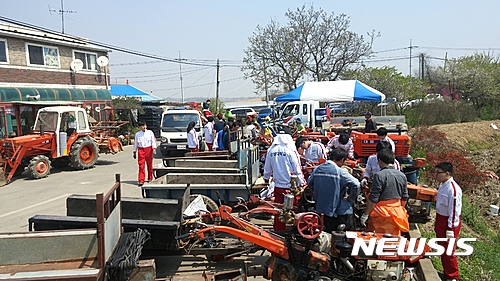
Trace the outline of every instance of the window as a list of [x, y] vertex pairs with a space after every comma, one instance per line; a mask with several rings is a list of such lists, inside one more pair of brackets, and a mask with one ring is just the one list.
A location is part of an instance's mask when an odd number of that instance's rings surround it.
[[86, 129], [86, 125], [84, 113], [81, 111], [79, 111], [78, 114], [78, 122], [79, 130], [84, 130]]
[[281, 117], [284, 118], [288, 117], [289, 116], [295, 116], [299, 114], [300, 105], [298, 104], [292, 104], [294, 105], [289, 105], [284, 108], [286, 109], [284, 109]]
[[97, 61], [97, 55], [92, 53], [88, 53], [76, 51], [74, 51], [74, 59], [80, 59], [83, 63], [83, 70], [91, 70], [96, 71], [97, 69], [97, 64], [96, 59]]
[[4, 40], [0, 39], [0, 63], [6, 63], [8, 62], [7, 57], [7, 42]]
[[50, 47], [34, 45], [28, 45], [27, 50], [28, 48], [28, 57], [29, 65], [38, 65], [52, 67], [59, 67], [59, 59], [58, 48], [54, 47]]
[[308, 104], [304, 104], [303, 107], [303, 115], [307, 115], [308, 113], [307, 114]]

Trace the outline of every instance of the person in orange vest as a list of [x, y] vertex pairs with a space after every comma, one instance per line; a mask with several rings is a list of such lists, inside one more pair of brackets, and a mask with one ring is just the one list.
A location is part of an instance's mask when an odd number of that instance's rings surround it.
[[367, 231], [374, 231], [377, 233], [388, 233], [394, 235], [399, 235], [403, 232], [409, 232], [408, 214], [405, 208], [406, 202], [409, 197], [407, 185], [407, 180], [405, 174], [400, 171], [395, 169], [393, 165], [394, 161], [394, 153], [388, 149], [383, 149], [377, 153], [378, 164], [381, 170], [374, 175], [371, 191], [367, 199], [367, 206], [360, 220], [361, 225], [367, 227]]

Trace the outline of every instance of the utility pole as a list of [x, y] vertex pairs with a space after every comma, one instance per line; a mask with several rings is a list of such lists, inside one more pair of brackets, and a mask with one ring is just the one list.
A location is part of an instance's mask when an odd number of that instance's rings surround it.
[[412, 50], [413, 48], [417, 48], [419, 46], [414, 46], [412, 45], [412, 41], [410, 38], [410, 46], [408, 47], [410, 52], [409, 61], [409, 72], [410, 84], [410, 88], [412, 84]]
[[65, 13], [76, 13], [76, 11], [68, 10], [64, 10], [64, 0], [61, 0], [61, 8], [59, 10], [55, 9], [51, 9], [49, 5], [49, 12], [56, 12], [60, 14], [61, 16], [62, 32], [64, 35], [65, 31], [64, 14]]
[[180, 79], [181, 96], [182, 105], [183, 103], [184, 105], [184, 98], [183, 83], [182, 72], [181, 55], [180, 50], [179, 52], [179, 59]]
[[218, 113], [219, 107], [219, 99], [220, 81], [220, 66], [219, 59], [217, 59], [216, 73], [217, 77], [216, 86], [216, 103], [215, 112]]
[[424, 80], [425, 78], [425, 66], [424, 53], [420, 53], [421, 70], [421, 79]]

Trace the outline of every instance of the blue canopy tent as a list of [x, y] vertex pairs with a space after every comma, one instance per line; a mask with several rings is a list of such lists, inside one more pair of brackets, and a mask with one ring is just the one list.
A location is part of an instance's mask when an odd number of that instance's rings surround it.
[[276, 98], [276, 102], [303, 101], [318, 101], [322, 102], [337, 101], [341, 102], [356, 101], [377, 101], [379, 102], [385, 100], [385, 95], [377, 90], [370, 87], [357, 80], [341, 80], [337, 81], [305, 82], [297, 88]]

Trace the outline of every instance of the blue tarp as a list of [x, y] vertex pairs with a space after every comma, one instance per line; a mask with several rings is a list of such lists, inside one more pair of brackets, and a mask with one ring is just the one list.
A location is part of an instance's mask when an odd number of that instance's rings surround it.
[[149, 101], [160, 101], [163, 99], [149, 94], [138, 89], [130, 85], [124, 84], [126, 85], [111, 85], [111, 89], [110, 91], [112, 96], [115, 97], [129, 97], [140, 98], [142, 102]]
[[380, 101], [385, 100], [385, 95], [377, 90], [370, 87], [357, 80], [341, 80], [337, 81], [305, 82], [297, 88], [287, 93], [276, 98], [276, 102], [303, 101], [335, 102], [336, 101], [342, 102], [355, 101]]

